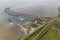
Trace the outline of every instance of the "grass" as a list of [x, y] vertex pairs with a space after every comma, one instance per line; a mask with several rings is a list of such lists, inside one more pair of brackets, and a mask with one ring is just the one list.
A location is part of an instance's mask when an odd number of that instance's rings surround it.
[[37, 36], [37, 37], [34, 38], [34, 40], [38, 40], [42, 38], [49, 29], [51, 24], [54, 24], [52, 23], [56, 20], [55, 19], [51, 21], [49, 22], [51, 23], [49, 23], [45, 26], [44, 27], [41, 31]]
[[[47, 33], [41, 39], [38, 39], [38, 40], [60, 40], [60, 31], [59, 30], [60, 30], [60, 25], [59, 22], [56, 21], [54, 21], [48, 25], [46, 26], [46, 25], [41, 30], [39, 29], [33, 33], [32, 33], [32, 35], [29, 36], [24, 39], [24, 40], [33, 40], [34, 39], [34, 40], [37, 40], [37, 38], [39, 38], [41, 36], [41, 33], [43, 35], [44, 32], [45, 32], [46, 28], [51, 27], [51, 29], [49, 31], [47, 31]], [[60, 17], [57, 18], [57, 19], [59, 18], [60, 19]], [[52, 27], [54, 27], [52, 28]], [[42, 30], [43, 30], [43, 31]], [[40, 34], [39, 33], [40, 33]], [[38, 34], [39, 34], [39, 35]], [[38, 36], [37, 35], [38, 35]], [[37, 36], [37, 37], [36, 37]]]
[[55, 32], [51, 30], [50, 29], [47, 33], [41, 40], [60, 40], [60, 32], [58, 33]]
[[46, 25], [42, 25], [44, 26], [40, 28], [31, 34], [29, 35], [25, 38], [22, 40], [31, 40], [36, 37], [39, 33], [44, 27], [45, 26], [47, 25], [45, 24]]
[[[22, 40], [33, 40], [37, 35], [40, 34], [41, 32], [44, 31], [46, 27], [49, 25], [55, 20], [53, 20], [50, 23], [48, 23], [48, 25], [47, 25], [47, 23], [45, 25], [42, 26], [42, 28], [40, 28]], [[47, 25], [47, 26], [46, 25]]]
[[[56, 21], [54, 23], [50, 25], [52, 28], [53, 26], [53, 28], [49, 30], [46, 34], [41, 40], [60, 40], [60, 30], [59, 32], [60, 28], [60, 24]], [[55, 29], [54, 30], [54, 28], [55, 28]]]

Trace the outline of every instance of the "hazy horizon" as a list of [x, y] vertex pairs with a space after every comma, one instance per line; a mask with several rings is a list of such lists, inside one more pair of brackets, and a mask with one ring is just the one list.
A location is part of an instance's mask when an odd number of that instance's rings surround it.
[[58, 13], [58, 8], [60, 5], [60, 0], [0, 0], [0, 6], [1, 4], [0, 8], [0, 12], [3, 12], [5, 8], [10, 7], [12, 8], [10, 9], [16, 12], [25, 13], [32, 15], [43, 16], [49, 15], [47, 16], [56, 16]]

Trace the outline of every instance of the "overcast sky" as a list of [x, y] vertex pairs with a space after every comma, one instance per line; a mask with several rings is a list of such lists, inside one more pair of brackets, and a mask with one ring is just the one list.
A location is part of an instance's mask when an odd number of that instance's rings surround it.
[[[36, 16], [38, 14], [38, 16], [42, 15], [40, 16], [45, 15], [52, 16], [57, 14], [58, 13], [57, 9], [60, 4], [60, 0], [0, 0], [0, 11], [2, 11], [6, 8], [9, 7], [13, 8], [11, 9], [17, 11], [15, 12], [27, 13], [28, 15], [28, 13], [34, 15], [34, 14], [34, 12]], [[20, 11], [19, 12], [19, 10], [20, 10]], [[26, 10], [26, 11], [25, 12], [25, 10]], [[45, 14], [44, 15], [44, 13], [45, 13]], [[49, 13], [50, 13], [50, 14], [49, 15]], [[53, 13], [53, 14], [52, 15], [52, 13]], [[54, 13], [55, 13], [55, 14], [54, 15]], [[33, 14], [32, 14], [32, 13], [33, 13]], [[36, 13], [37, 13], [37, 14], [36, 14]]]
[[[48, 2], [50, 1], [54, 2], [53, 1], [60, 4], [60, 0], [0, 0], [0, 8], [4, 6], [5, 7], [12, 6], [19, 5], [23, 5], [21, 4], [25, 5], [29, 3], [30, 3], [31, 6], [32, 3], [37, 4], [35, 3], [41, 3], [39, 2], [46, 4], [44, 5], [48, 4], [46, 2], [50, 3]], [[52, 3], [51, 2], [51, 4], [52, 4]], [[14, 5], [14, 4], [15, 4], [16, 5]], [[42, 4], [40, 4], [40, 5], [41, 5]]]

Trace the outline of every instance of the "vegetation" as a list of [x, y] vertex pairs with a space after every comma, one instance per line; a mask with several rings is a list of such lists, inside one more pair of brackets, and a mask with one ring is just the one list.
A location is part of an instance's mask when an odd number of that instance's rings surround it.
[[31, 34], [29, 35], [25, 38], [22, 40], [31, 40], [36, 37], [39, 33], [44, 27], [44, 26], [48, 25], [46, 24], [44, 25], [40, 28]]
[[[37, 35], [39, 36], [38, 34], [40, 34], [41, 35], [41, 33], [47, 28], [48, 25], [50, 25], [53, 21], [50, 22], [49, 24], [47, 23], [37, 30], [22, 40], [33, 40], [34, 38], [38, 38], [36, 37]], [[48, 25], [47, 24], [48, 24]], [[47, 25], [47, 26], [46, 26]]]
[[60, 25], [56, 22], [55, 22], [49, 26], [53, 27], [52, 28], [52, 29], [49, 30], [46, 34], [41, 40], [60, 40]]
[[49, 21], [51, 22], [49, 23], [45, 26], [44, 27], [41, 31], [34, 39], [34, 40], [38, 40], [42, 38], [45, 33], [49, 30], [50, 26], [55, 20], [51, 20], [53, 21]]
[[60, 21], [60, 16], [59, 16], [57, 17], [56, 18], [56, 19], [51, 21], [51, 22], [45, 25], [41, 28], [37, 30], [30, 35], [23, 39], [26, 40], [60, 40], [60, 23], [59, 19]]
[[41, 20], [39, 19], [41, 18], [36, 17], [33, 21], [37, 24], [43, 24]]

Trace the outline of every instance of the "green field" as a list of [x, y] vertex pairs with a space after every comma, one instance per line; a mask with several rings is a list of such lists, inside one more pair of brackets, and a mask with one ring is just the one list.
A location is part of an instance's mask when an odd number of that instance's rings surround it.
[[38, 40], [60, 40], [60, 16], [56, 17], [56, 20], [50, 25], [51, 29], [40, 39]]
[[45, 34], [43, 38], [40, 39], [43, 40], [60, 40], [60, 25], [59, 21], [56, 20], [53, 24], [50, 25], [51, 29]]
[[31, 40], [37, 36], [44, 27], [45, 26], [48, 24], [44, 24], [43, 26], [34, 32], [23, 39], [24, 40]]
[[[37, 38], [37, 35], [39, 36], [39, 35], [41, 35], [41, 33], [43, 33], [45, 29], [46, 30], [48, 28], [47, 26], [49, 26], [54, 20], [50, 21], [50, 23], [49, 22], [42, 26], [42, 28], [40, 28], [22, 40], [34, 40], [35, 38]], [[47, 25], [47, 24], [49, 24]]]
[[56, 17], [55, 21], [54, 19], [46, 25], [43, 26], [43, 28], [39, 29], [38, 30], [34, 32], [30, 35], [23, 39], [26, 40], [60, 40], [60, 16], [58, 17]]

